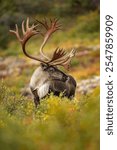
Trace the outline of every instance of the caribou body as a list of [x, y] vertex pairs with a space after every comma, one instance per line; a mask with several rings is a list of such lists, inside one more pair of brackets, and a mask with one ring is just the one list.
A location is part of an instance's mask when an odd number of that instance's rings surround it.
[[[42, 22], [37, 20], [38, 22], [39, 23], [35, 25], [33, 24], [30, 28], [29, 25], [29, 18], [27, 18], [26, 23], [26, 28], [23, 20], [22, 25], [22, 31], [23, 35], [22, 38], [19, 34], [18, 27], [16, 23], [16, 30], [10, 30], [11, 33], [15, 34], [20, 43], [21, 43], [22, 49], [25, 55], [30, 58], [41, 62], [39, 67], [35, 70], [31, 78], [30, 83], [30, 88], [34, 97], [34, 102], [36, 106], [40, 103], [40, 99], [44, 98], [45, 97], [50, 93], [53, 92], [55, 96], [56, 94], [58, 97], [60, 93], [63, 93], [63, 96], [65, 96], [71, 99], [75, 95], [76, 83], [76, 82], [72, 76], [66, 74], [57, 67], [57, 66], [61, 66], [65, 67], [69, 65], [70, 62], [72, 57], [74, 56], [76, 51], [73, 49], [68, 55], [65, 50], [57, 48], [56, 49], [53, 54], [52, 58], [50, 58], [43, 53], [43, 48], [52, 34], [56, 31], [60, 29], [60, 26], [57, 19], [50, 20], [49, 24], [47, 21], [47, 20], [42, 21]], [[31, 54], [28, 54], [25, 47], [27, 42], [32, 36], [37, 35], [37, 34], [41, 34], [44, 38], [42, 45], [41, 44], [40, 49], [41, 59], [30, 55]], [[36, 28], [41, 25], [45, 30], [45, 33], [43, 33]]]

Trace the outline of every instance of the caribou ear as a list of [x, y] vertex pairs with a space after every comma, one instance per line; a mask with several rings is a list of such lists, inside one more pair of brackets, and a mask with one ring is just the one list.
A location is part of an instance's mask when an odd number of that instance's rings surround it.
[[49, 67], [49, 65], [45, 63], [42, 63], [40, 64], [42, 69], [45, 70]]

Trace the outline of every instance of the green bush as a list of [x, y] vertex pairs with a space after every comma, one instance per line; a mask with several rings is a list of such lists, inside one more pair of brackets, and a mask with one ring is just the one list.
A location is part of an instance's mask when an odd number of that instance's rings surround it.
[[33, 101], [31, 101], [26, 98], [22, 97], [5, 87], [3, 82], [0, 87], [1, 94], [0, 99], [0, 145], [1, 149], [10, 150], [21, 150], [25, 149], [32, 150], [38, 150], [36, 149], [42, 150], [46, 149], [47, 150], [59, 150], [63, 149], [68, 150], [95, 150], [99, 150], [99, 87], [92, 94], [75, 99], [71, 101], [66, 98], [56, 97], [51, 94], [49, 98], [42, 99], [40, 106], [36, 109], [34, 106]]
[[96, 10], [95, 12], [91, 12], [87, 14], [89, 15], [84, 15], [77, 17], [75, 24], [76, 22], [76, 26], [72, 29], [70, 33], [72, 37], [80, 37], [81, 39], [83, 38], [87, 39], [85, 38], [91, 39], [99, 37], [100, 27], [100, 17], [98, 12]]

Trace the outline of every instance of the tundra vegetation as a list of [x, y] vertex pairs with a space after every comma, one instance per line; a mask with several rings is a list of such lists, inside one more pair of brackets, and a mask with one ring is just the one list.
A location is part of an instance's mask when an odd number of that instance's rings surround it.
[[[58, 1], [54, 0], [50, 1], [36, 0], [35, 1], [29, 0], [26, 1], [12, 0], [1, 1], [0, 28], [0, 148], [6, 150], [59, 150], [65, 149], [66, 150], [99, 150], [99, 115], [99, 101], [100, 95], [98, 83], [93, 81], [99, 77], [99, 64], [100, 66], [99, 58], [100, 54], [99, 49], [99, 0], [86, 0], [82, 1], [80, 0]], [[71, 67], [69, 71], [61, 68], [63, 71], [73, 76], [77, 83], [77, 87], [75, 96], [73, 100], [63, 98], [61, 93], [59, 97], [55, 96], [51, 92], [50, 96], [43, 99], [38, 107], [36, 109], [32, 97], [27, 89], [32, 74], [39, 65], [39, 63], [35, 63], [35, 61], [31, 61], [23, 55], [20, 45], [14, 37], [9, 33], [9, 29], [14, 29], [14, 24], [16, 23], [20, 26], [23, 19], [28, 17], [31, 17], [33, 23], [34, 18], [41, 20], [45, 15], [48, 18], [59, 17], [63, 27], [62, 31], [58, 32], [49, 40], [45, 50], [48, 56], [50, 56], [57, 46], [65, 49], [69, 52], [73, 48], [77, 49], [76, 57], [74, 57], [71, 63]], [[41, 37], [36, 36], [31, 39], [29, 44], [27, 45], [30, 53], [39, 57], [39, 47], [42, 41]]]

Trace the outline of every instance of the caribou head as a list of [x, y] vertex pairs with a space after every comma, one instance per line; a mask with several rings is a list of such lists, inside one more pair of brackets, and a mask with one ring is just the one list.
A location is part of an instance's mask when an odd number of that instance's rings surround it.
[[[59, 48], [56, 48], [51, 58], [50, 58], [44, 54], [43, 49], [48, 40], [54, 32], [61, 29], [61, 25], [59, 24], [58, 19], [50, 19], [49, 22], [45, 18], [43, 21], [39, 21], [37, 20], [38, 23], [35, 25], [36, 24], [29, 25], [29, 19], [28, 17], [25, 24], [25, 21], [22, 22], [22, 38], [19, 33], [18, 25], [16, 23], [16, 30], [10, 30], [11, 33], [15, 34], [22, 47], [23, 53], [29, 58], [40, 62], [40, 66], [35, 70], [31, 78], [30, 83], [30, 88], [34, 97], [34, 101], [36, 106], [40, 103], [40, 99], [44, 98], [46, 96], [51, 92], [58, 96], [62, 91], [63, 95], [69, 98], [71, 98], [74, 96], [76, 87], [76, 82], [73, 77], [64, 73], [64, 72], [57, 68], [57, 66], [59, 66], [68, 67], [72, 58], [75, 54], [76, 50], [74, 49], [72, 49], [70, 53], [68, 53], [64, 50]], [[26, 45], [27, 41], [33, 36], [36, 35], [39, 34], [43, 36], [43, 41], [40, 47], [40, 56], [42, 56], [38, 58], [38, 57], [31, 56], [26, 50]], [[44, 33], [38, 29], [39, 27], [44, 28], [45, 32]]]

